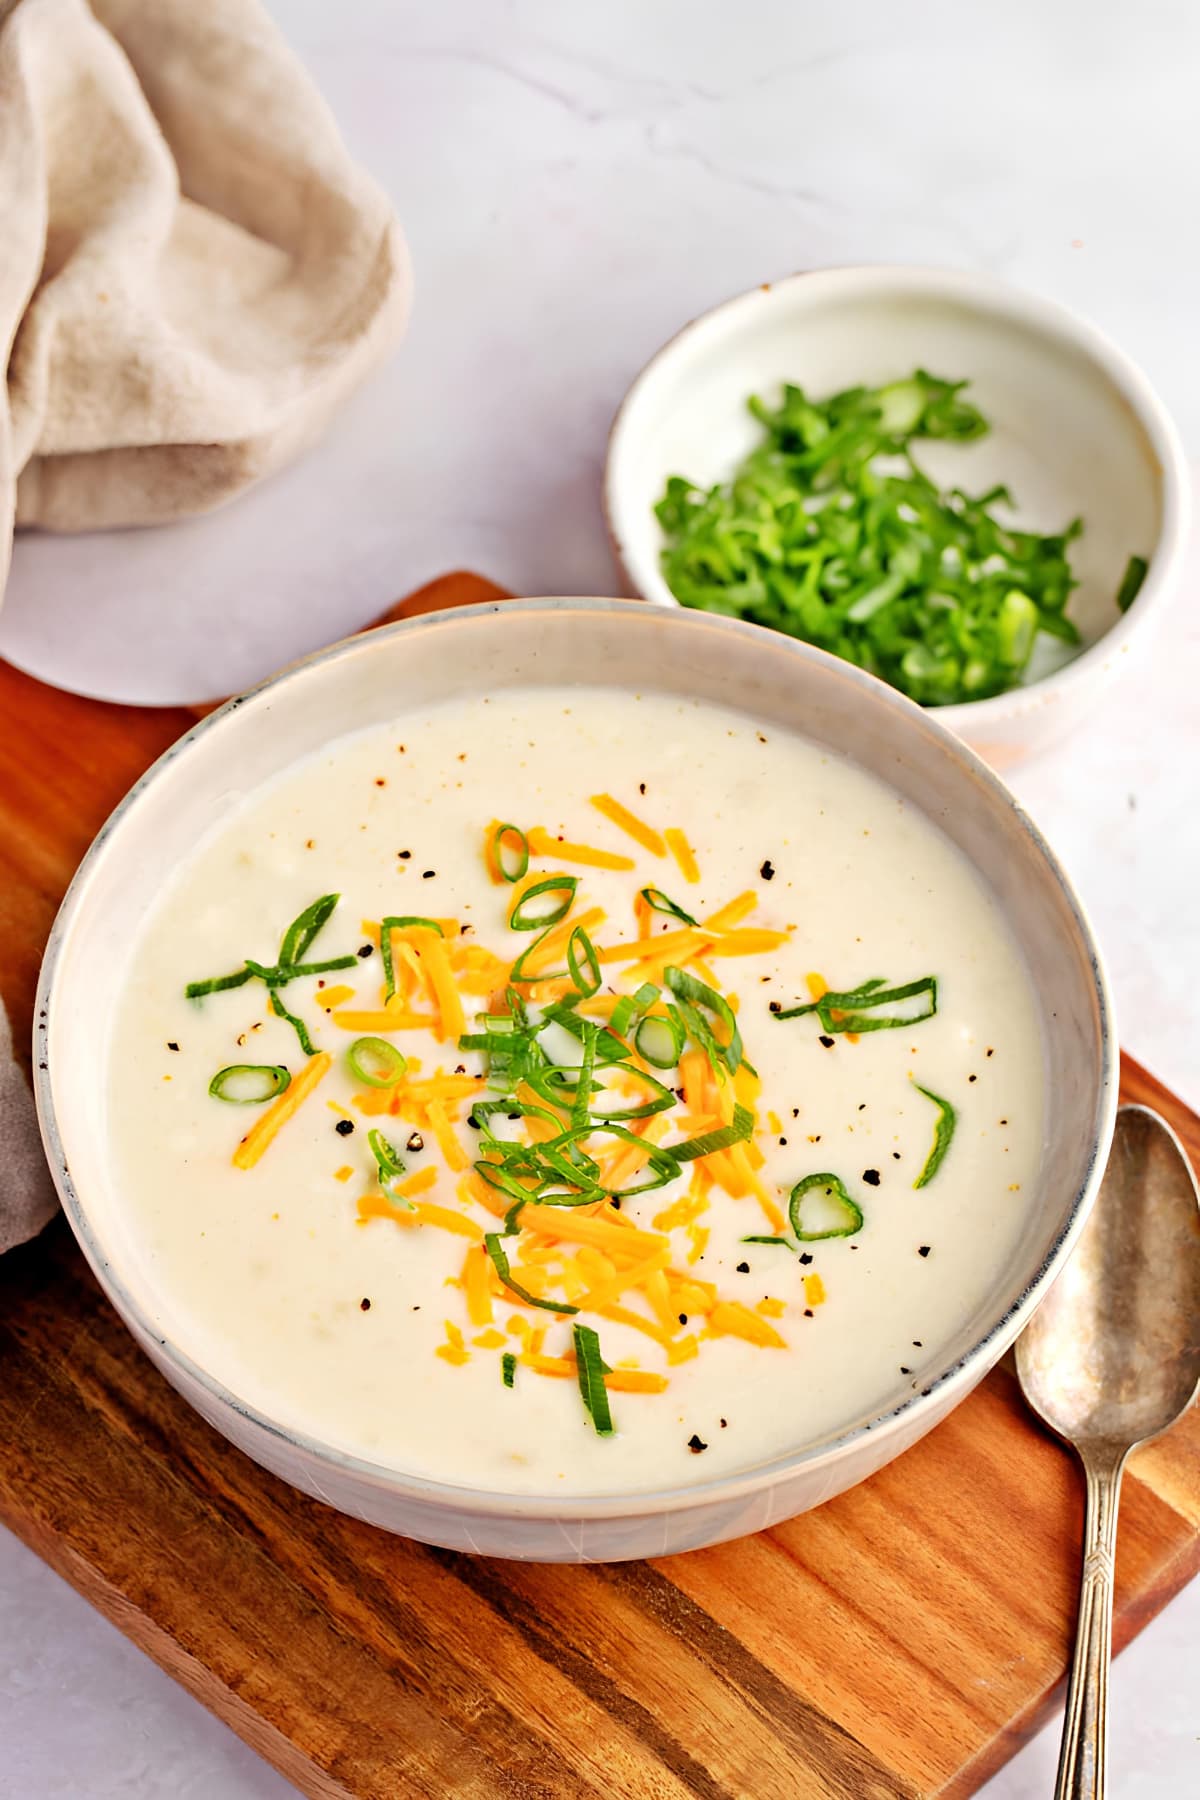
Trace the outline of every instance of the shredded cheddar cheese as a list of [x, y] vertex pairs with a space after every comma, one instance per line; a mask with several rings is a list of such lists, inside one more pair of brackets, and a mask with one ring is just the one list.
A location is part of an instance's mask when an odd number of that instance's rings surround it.
[[247, 1171], [255, 1165], [282, 1128], [330, 1069], [333, 1060], [329, 1052], [319, 1052], [308, 1060], [286, 1089], [273, 1100], [235, 1149], [232, 1160], [236, 1167]]
[[620, 829], [624, 831], [651, 854], [657, 857], [664, 857], [667, 853], [663, 837], [658, 831], [647, 825], [622, 804], [608, 793], [591, 796], [591, 804]]

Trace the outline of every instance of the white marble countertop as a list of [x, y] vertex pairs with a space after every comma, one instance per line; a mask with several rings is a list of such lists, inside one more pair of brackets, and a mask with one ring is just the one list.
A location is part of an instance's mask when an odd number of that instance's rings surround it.
[[[614, 584], [599, 512], [599, 473], [608, 421], [633, 372], [679, 323], [720, 298], [798, 267], [852, 261], [926, 261], [990, 270], [1076, 305], [1116, 336], [1151, 375], [1200, 460], [1200, 362], [1192, 352], [1200, 301], [1199, 178], [1191, 135], [1200, 15], [1183, 0], [1016, 0], [999, 11], [930, 0], [903, 9], [875, 0], [833, 6], [750, 0], [733, 9], [667, 0], [606, 0], [604, 7], [466, 0], [438, 9], [408, 0], [271, 0], [271, 7], [321, 85], [352, 147], [391, 192], [410, 239], [417, 275], [417, 312], [402, 352], [302, 464], [221, 514], [161, 532], [20, 542], [0, 628], [0, 654], [49, 677], [114, 696], [165, 700], [227, 691], [374, 615], [391, 597], [452, 566], [472, 566], [524, 592], [597, 593]], [[1128, 678], [1106, 715], [1056, 752], [1018, 772], [1014, 784], [1075, 874], [1108, 953], [1125, 1045], [1200, 1105], [1200, 1045], [1192, 987], [1200, 965], [1200, 815], [1190, 789], [1200, 752], [1200, 713], [1191, 697], [1200, 651], [1192, 575], [1150, 661]], [[0, 1800], [273, 1800], [293, 1791], [18, 1544], [0, 1531]], [[1200, 1642], [1200, 1584], [1193, 1586], [1119, 1660], [1113, 1682], [1113, 1793], [1124, 1800], [1171, 1800], [1200, 1791], [1200, 1713], [1193, 1682]], [[987, 1787], [988, 1800], [1049, 1794], [1058, 1736], [1051, 1728]]]

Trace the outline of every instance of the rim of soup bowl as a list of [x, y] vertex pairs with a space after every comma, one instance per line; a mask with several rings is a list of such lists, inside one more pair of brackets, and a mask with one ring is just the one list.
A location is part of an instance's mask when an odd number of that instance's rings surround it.
[[[1087, 960], [1098, 1015], [1101, 1077], [1093, 1115], [1093, 1135], [1079, 1186], [1063, 1210], [1059, 1232], [1040, 1264], [985, 1332], [958, 1359], [932, 1376], [925, 1388], [878, 1415], [861, 1418], [843, 1430], [750, 1467], [692, 1483], [611, 1493], [570, 1495], [512, 1493], [437, 1480], [339, 1449], [318, 1437], [284, 1425], [246, 1402], [171, 1339], [162, 1337], [108, 1255], [71, 1174], [59, 1127], [49, 1023], [63, 954], [114, 833], [147, 791], [203, 740], [237, 714], [318, 670], [375, 654], [379, 644], [420, 632], [447, 631], [488, 614], [643, 611], [638, 601], [596, 597], [541, 597], [487, 602], [408, 619], [345, 639], [299, 660], [204, 717], [163, 753], [129, 790], [97, 833], [67, 890], [47, 942], [35, 1001], [34, 1090], [44, 1146], [67, 1219], [101, 1287], [136, 1338], [150, 1342], [189, 1402], [187, 1385], [198, 1387], [219, 1412], [231, 1411], [256, 1430], [323, 1465], [400, 1498], [479, 1517], [582, 1522], [675, 1513], [754, 1495], [803, 1470], [817, 1472], [868, 1440], [892, 1435], [930, 1415], [930, 1425], [969, 1391], [1011, 1343], [1070, 1253], [1096, 1194], [1113, 1129], [1117, 1102], [1117, 1054], [1108, 981], [1085, 910], [1066, 874], [1037, 828], [1002, 781], [976, 754], [920, 707], [874, 678], [803, 642], [788, 639], [789, 653], [826, 664], [861, 688], [864, 703], [912, 713], [1006, 810], [1016, 831], [1032, 841], [1065, 899]], [[743, 622], [680, 610], [680, 616], [709, 629], [762, 639], [761, 629]]]
[[[657, 566], [644, 567], [642, 559], [625, 548], [619, 527], [621, 470], [638, 428], [636, 408], [662, 369], [691, 347], [691, 340], [737, 333], [745, 320], [791, 293], [803, 292], [828, 301], [872, 292], [942, 296], [970, 306], [982, 318], [995, 314], [1025, 324], [1045, 338], [1084, 355], [1109, 380], [1146, 436], [1156, 467], [1161, 505], [1158, 531], [1145, 580], [1133, 603], [1089, 646], [1059, 668], [1038, 679], [986, 698], [920, 709], [959, 733], [1035, 713], [1061, 692], [1097, 675], [1106, 659], [1127, 649], [1133, 635], [1153, 616], [1159, 616], [1175, 585], [1187, 546], [1192, 507], [1189, 465], [1177, 427], [1155, 388], [1138, 364], [1101, 328], [1066, 305], [987, 274], [920, 264], [849, 264], [797, 271], [732, 296], [688, 320], [642, 366], [622, 399], [609, 429], [602, 483], [602, 505], [611, 551], [625, 580], [641, 599], [657, 606], [687, 610], [667, 585]], [[753, 627], [780, 639], [788, 636], [763, 625]]]

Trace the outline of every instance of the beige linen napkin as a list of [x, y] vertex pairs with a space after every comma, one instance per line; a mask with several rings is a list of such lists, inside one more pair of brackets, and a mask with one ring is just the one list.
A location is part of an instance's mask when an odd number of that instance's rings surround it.
[[56, 1208], [56, 1197], [42, 1150], [31, 1091], [14, 1057], [10, 1027], [4, 1004], [0, 1000], [0, 1254], [31, 1237], [45, 1225]]
[[404, 242], [384, 193], [348, 157], [329, 111], [256, 0], [20, 0], [0, 29], [0, 351], [8, 362], [6, 394], [0, 390], [0, 587], [7, 571], [11, 525], [77, 530], [159, 522], [217, 506], [313, 443], [338, 404], [396, 341], [406, 317], [410, 285]]
[[[316, 440], [338, 404], [395, 343], [406, 319], [411, 285], [403, 239], [385, 195], [349, 158], [324, 103], [256, 0], [69, 0], [0, 0], [0, 371], [0, 570], [0, 595], [7, 575], [13, 525], [75, 531], [161, 522], [214, 507], [285, 463]], [[0, 1252], [38, 1232], [55, 1205], [26, 1082], [13, 1059], [9, 1023], [0, 1004]]]

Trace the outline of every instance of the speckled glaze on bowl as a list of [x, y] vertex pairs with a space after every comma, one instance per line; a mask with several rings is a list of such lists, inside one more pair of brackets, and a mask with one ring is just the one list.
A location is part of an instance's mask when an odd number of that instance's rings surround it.
[[[608, 600], [539, 600], [473, 607], [368, 633], [315, 656], [205, 719], [151, 768], [100, 832], [64, 901], [45, 956], [37, 1008], [37, 1098], [45, 1145], [67, 1216], [103, 1288], [144, 1350], [173, 1385], [219, 1432], [275, 1474], [343, 1511], [399, 1533], [458, 1549], [535, 1560], [606, 1560], [663, 1555], [749, 1533], [817, 1505], [869, 1475], [919, 1439], [965, 1396], [1014, 1339], [1069, 1252], [1097, 1188], [1111, 1135], [1117, 1090], [1116, 1051], [1105, 977], [1081, 906], [1047, 847], [997, 778], [932, 717], [868, 676], [805, 645], [708, 615]], [[253, 788], [341, 735], [441, 701], [526, 685], [575, 686], [586, 683], [664, 691], [736, 707], [848, 756], [892, 785], [957, 843], [994, 892], [1024, 951], [1037, 991], [1050, 1102], [1030, 1229], [975, 1314], [939, 1355], [927, 1387], [885, 1415], [847, 1419], [841, 1432], [743, 1472], [675, 1489], [613, 1497], [511, 1496], [441, 1483], [352, 1457], [281, 1427], [222, 1386], [172, 1340], [170, 1295], [160, 1292], [121, 1201], [108, 1158], [103, 1046], [130, 945], [166, 880], [199, 839]]]
[[[775, 394], [783, 381], [797, 382], [819, 396], [859, 382], [873, 384], [906, 375], [918, 366], [971, 382], [970, 395], [993, 425], [990, 435], [970, 445], [921, 444], [920, 461], [935, 478], [979, 492], [998, 482], [1012, 487], [1021, 525], [1052, 532], [1082, 515], [1086, 530], [1071, 552], [1080, 584], [1069, 609], [1084, 638], [1079, 652], [1041, 635], [1023, 685], [1004, 695], [937, 709], [939, 719], [997, 767], [1008, 766], [1059, 738], [1093, 711], [1136, 650], [1148, 644], [1176, 581], [1187, 540], [1191, 487], [1183, 449], [1171, 419], [1143, 373], [1094, 326], [1058, 305], [978, 274], [933, 269], [879, 266], [820, 270], [769, 283], [726, 302], [687, 325], [642, 369], [622, 404], [610, 434], [603, 496], [613, 548], [628, 590], [662, 606], [678, 606], [660, 571], [662, 535], [652, 511], [669, 473], [682, 473], [704, 486], [725, 478], [762, 433], [744, 407], [749, 393]], [[1122, 616], [1114, 600], [1129, 554], [1148, 556], [1150, 572], [1133, 606]]]

